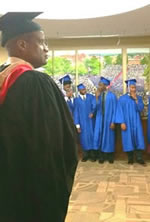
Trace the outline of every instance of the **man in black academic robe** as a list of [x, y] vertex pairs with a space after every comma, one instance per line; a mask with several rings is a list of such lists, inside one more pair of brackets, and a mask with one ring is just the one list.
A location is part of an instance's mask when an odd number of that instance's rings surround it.
[[[0, 222], [64, 222], [67, 211], [69, 199], [72, 188], [77, 163], [76, 140], [76, 132], [71, 115], [62, 94], [52, 79], [47, 75], [33, 69], [45, 64], [48, 50], [44, 40], [44, 35], [40, 28], [31, 21], [27, 23], [22, 17], [22, 14], [17, 14], [21, 19], [14, 20], [16, 14], [9, 13], [0, 19], [0, 28], [2, 31], [2, 46], [6, 47], [10, 59], [8, 63], [0, 67], [0, 127]], [[13, 21], [17, 31], [13, 33], [10, 27], [10, 32], [4, 33], [3, 26]], [[23, 35], [21, 31], [23, 27], [25, 31]], [[22, 67], [27, 65], [27, 69], [21, 68], [17, 68]], [[27, 25], [31, 25], [29, 31]]]

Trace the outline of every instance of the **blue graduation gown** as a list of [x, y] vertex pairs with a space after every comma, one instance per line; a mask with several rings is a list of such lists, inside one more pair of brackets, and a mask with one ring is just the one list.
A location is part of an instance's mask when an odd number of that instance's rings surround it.
[[115, 148], [115, 131], [110, 128], [111, 123], [115, 123], [115, 119], [117, 103], [117, 99], [116, 95], [111, 92], [107, 91], [105, 97], [105, 109], [104, 114], [103, 116], [102, 109], [102, 96], [100, 95], [98, 99], [98, 101], [96, 101], [96, 98], [94, 99], [93, 110], [94, 111], [96, 112], [96, 116], [94, 132], [94, 149], [96, 150], [100, 149], [102, 152], [111, 153], [109, 152], [114, 152]]
[[74, 110], [74, 98], [70, 100], [68, 100], [66, 101], [70, 112], [72, 115], [73, 118]]
[[86, 97], [86, 99], [84, 100], [79, 96], [76, 98], [75, 99], [74, 119], [74, 121], [75, 125], [79, 124], [81, 129], [80, 138], [80, 143], [83, 149], [83, 150], [87, 151], [93, 149], [93, 118], [91, 118], [90, 119], [89, 114], [92, 113], [92, 101], [94, 97], [92, 94], [88, 94], [87, 92]]
[[121, 96], [118, 102], [117, 110], [116, 115], [116, 123], [125, 123], [127, 127], [127, 130], [123, 131], [122, 129], [122, 138], [123, 150], [126, 152], [132, 151], [135, 149], [144, 150], [145, 146], [144, 141], [143, 130], [140, 116], [140, 112], [144, 109], [144, 105], [141, 96], [137, 96], [138, 102], [139, 103], [134, 102], [136, 101], [129, 96], [131, 95], [126, 94], [122, 96]]

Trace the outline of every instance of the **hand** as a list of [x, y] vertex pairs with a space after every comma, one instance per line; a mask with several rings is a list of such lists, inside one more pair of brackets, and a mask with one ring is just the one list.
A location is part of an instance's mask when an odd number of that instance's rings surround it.
[[98, 98], [101, 92], [97, 89], [96, 94], [95, 92], [96, 100]]
[[124, 123], [122, 123], [121, 126], [121, 130], [125, 131], [127, 128], [126, 124]]
[[77, 132], [80, 133], [81, 133], [81, 128], [77, 128]]
[[138, 100], [136, 94], [131, 94], [131, 97], [136, 101], [134, 102], [138, 103]]
[[113, 123], [111, 123], [110, 127], [111, 129], [115, 129], [115, 124]]
[[137, 96], [134, 92], [134, 94], [129, 95], [135, 100], [137, 100]]
[[93, 113], [90, 113], [89, 116], [89, 118], [93, 118], [94, 114], [93, 116]]

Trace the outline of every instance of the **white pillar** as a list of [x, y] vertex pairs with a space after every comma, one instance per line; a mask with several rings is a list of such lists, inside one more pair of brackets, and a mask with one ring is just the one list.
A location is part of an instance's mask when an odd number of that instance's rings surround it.
[[79, 82], [78, 69], [78, 50], [75, 50], [75, 85], [77, 86]]
[[54, 50], [52, 50], [52, 75], [54, 75]]
[[127, 49], [126, 48], [122, 48], [122, 69], [123, 75], [122, 73], [123, 77], [123, 94], [126, 93], [126, 86], [125, 81], [127, 78]]
[[8, 59], [8, 55], [7, 52], [4, 48], [0, 47], [0, 65], [2, 65], [5, 61], [6, 63], [7, 57]]

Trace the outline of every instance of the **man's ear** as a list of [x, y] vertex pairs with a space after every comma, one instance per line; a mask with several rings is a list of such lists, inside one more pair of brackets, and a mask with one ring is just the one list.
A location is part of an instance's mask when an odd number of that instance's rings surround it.
[[26, 43], [28, 42], [22, 39], [18, 39], [17, 41], [17, 45], [18, 47], [21, 51], [25, 51], [26, 49], [28, 44]]

